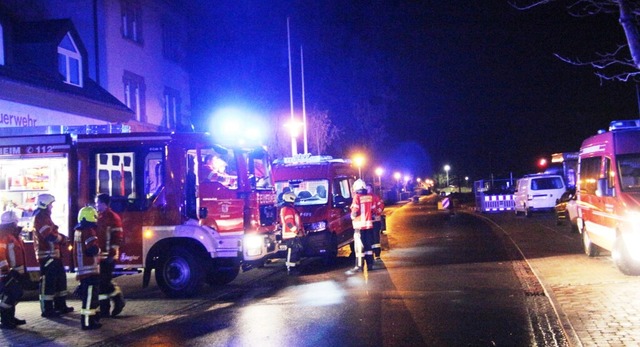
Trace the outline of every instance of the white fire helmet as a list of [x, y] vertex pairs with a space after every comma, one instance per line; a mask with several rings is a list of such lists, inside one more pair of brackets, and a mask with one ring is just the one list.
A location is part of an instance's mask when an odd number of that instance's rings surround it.
[[282, 197], [282, 199], [286, 202], [292, 203], [295, 202], [296, 196], [293, 192], [286, 192]]
[[353, 190], [357, 192], [358, 191], [362, 190], [366, 190], [366, 186], [365, 182], [361, 179], [359, 179], [355, 181], [353, 185]]
[[40, 209], [45, 209], [55, 201], [55, 197], [53, 195], [49, 194], [39, 194], [37, 198], [37, 207]]
[[4, 212], [3, 212], [1, 216], [0, 217], [0, 225], [5, 225], [14, 223], [18, 224], [19, 219], [18, 215], [13, 210], [9, 210]]

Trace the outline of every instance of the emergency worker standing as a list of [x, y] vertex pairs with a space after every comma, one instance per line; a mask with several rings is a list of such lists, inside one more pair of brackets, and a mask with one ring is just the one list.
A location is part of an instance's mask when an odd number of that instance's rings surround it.
[[19, 235], [22, 228], [17, 225], [19, 219], [17, 215], [14, 211], [5, 211], [0, 217], [0, 275], [3, 289], [0, 298], [0, 327], [6, 329], [13, 329], [17, 326], [26, 324], [26, 321], [15, 317], [15, 312], [16, 306], [23, 294], [20, 278], [25, 272], [25, 263], [24, 245]]
[[372, 248], [375, 261], [376, 260], [380, 260], [381, 250], [381, 246], [380, 235], [382, 227], [382, 215], [384, 208], [384, 202], [377, 194], [373, 193], [373, 189], [371, 185], [367, 183], [367, 193], [373, 196], [373, 233]]
[[[103, 317], [116, 316], [121, 313], [126, 304], [121, 289], [117, 284], [113, 282], [113, 272], [115, 268], [115, 261], [119, 256], [119, 249], [123, 242], [123, 231], [121, 217], [110, 208], [110, 196], [107, 194], [100, 194], [96, 196], [95, 205], [98, 212], [97, 227], [99, 246], [101, 250], [100, 257], [100, 315]], [[114, 303], [114, 310], [110, 313], [111, 306], [110, 302], [112, 299]]]
[[295, 208], [294, 204], [296, 197], [295, 193], [291, 192], [287, 192], [282, 195], [283, 202], [279, 212], [280, 220], [282, 227], [282, 239], [287, 245], [287, 258], [286, 263], [288, 274], [294, 274], [298, 272], [295, 266], [299, 266], [302, 250], [302, 244], [300, 239], [304, 234], [303, 226], [299, 212]]
[[37, 198], [37, 209], [35, 213], [34, 226], [34, 244], [35, 252], [40, 264], [41, 277], [40, 284], [40, 301], [42, 317], [54, 317], [73, 311], [73, 307], [66, 306], [67, 288], [67, 284], [65, 271], [61, 259], [61, 253], [60, 251], [61, 245], [67, 244], [68, 238], [58, 232], [58, 226], [54, 224], [51, 218], [51, 213], [52, 205], [55, 200], [54, 196], [50, 194], [40, 194]]
[[75, 227], [74, 240], [74, 256], [78, 270], [76, 278], [80, 283], [80, 295], [82, 300], [81, 317], [81, 328], [84, 330], [91, 330], [100, 328], [99, 317], [97, 308], [99, 307], [100, 277], [99, 257], [100, 249], [97, 234], [97, 226], [98, 212], [92, 207], [84, 207], [79, 211], [78, 218], [78, 223]]
[[356, 266], [350, 272], [361, 272], [363, 269], [363, 263], [362, 258], [364, 257], [369, 271], [374, 270], [374, 261], [372, 248], [373, 240], [373, 220], [374, 200], [373, 195], [368, 194], [365, 182], [361, 179], [354, 181], [353, 189], [355, 193], [351, 207], [351, 215], [354, 232], [354, 241], [356, 256]]

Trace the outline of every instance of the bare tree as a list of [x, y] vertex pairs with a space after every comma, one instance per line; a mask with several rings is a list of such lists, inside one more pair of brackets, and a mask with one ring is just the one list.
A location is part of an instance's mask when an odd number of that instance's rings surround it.
[[269, 136], [266, 140], [266, 144], [273, 159], [280, 159], [286, 157], [291, 156], [291, 136], [285, 125], [289, 117], [283, 116], [281, 117], [275, 117], [271, 125], [273, 130], [269, 132]]
[[640, 79], [640, 2], [633, 0], [512, 0], [510, 5], [522, 11], [553, 2], [563, 2], [568, 3], [566, 7], [569, 14], [576, 17], [582, 17], [600, 14], [613, 14], [618, 16], [620, 24], [625, 34], [627, 42], [619, 44], [615, 50], [605, 53], [597, 53], [595, 58], [585, 60], [568, 58], [555, 53], [558, 58], [570, 64], [582, 66], [591, 66], [596, 69], [596, 74], [602, 80], [630, 81]]
[[307, 114], [307, 128], [309, 147], [309, 152], [321, 155], [326, 154], [327, 149], [332, 143], [339, 136], [340, 132], [338, 128], [333, 124], [329, 116], [328, 111], [314, 108], [312, 111]]

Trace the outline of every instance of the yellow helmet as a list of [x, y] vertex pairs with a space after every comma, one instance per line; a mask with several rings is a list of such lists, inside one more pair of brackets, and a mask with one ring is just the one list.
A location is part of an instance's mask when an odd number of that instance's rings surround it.
[[97, 223], [98, 213], [95, 208], [94, 208], [90, 206], [86, 206], [88, 207], [84, 207], [79, 211], [78, 216], [78, 223], [82, 223], [83, 221], [88, 222]]
[[55, 197], [53, 195], [44, 193], [46, 194], [42, 194], [38, 195], [37, 200], [37, 207], [41, 209], [45, 209], [55, 201]]

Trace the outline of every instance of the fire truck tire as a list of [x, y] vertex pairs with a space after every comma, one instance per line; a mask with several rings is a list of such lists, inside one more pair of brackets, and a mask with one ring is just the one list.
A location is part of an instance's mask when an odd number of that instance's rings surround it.
[[592, 243], [585, 228], [582, 235], [583, 237], [583, 241], [584, 251], [587, 256], [592, 257], [598, 256], [600, 252], [600, 250], [598, 246]]
[[229, 283], [235, 279], [238, 275], [240, 270], [240, 266], [231, 266], [233, 267], [217, 268], [208, 272], [206, 280], [209, 285], [214, 286], [224, 285]]
[[616, 239], [614, 247], [612, 254], [612, 257], [617, 267], [623, 274], [631, 276], [635, 276], [640, 275], [640, 263], [632, 259], [630, 255], [623, 239], [620, 235]]
[[157, 283], [165, 295], [169, 297], [177, 298], [191, 297], [199, 293], [202, 283], [203, 271], [201, 267], [202, 262], [193, 254], [180, 247], [175, 247], [170, 249], [160, 262], [160, 266], [156, 268], [155, 275]]
[[338, 253], [338, 249], [337, 238], [335, 234], [331, 234], [331, 245], [330, 249], [332, 250], [328, 252], [322, 257], [323, 265], [328, 266], [333, 265], [336, 261]]

